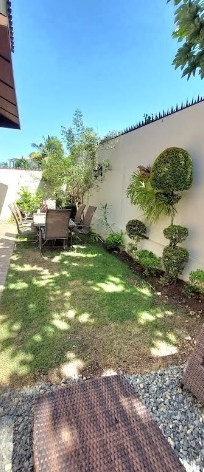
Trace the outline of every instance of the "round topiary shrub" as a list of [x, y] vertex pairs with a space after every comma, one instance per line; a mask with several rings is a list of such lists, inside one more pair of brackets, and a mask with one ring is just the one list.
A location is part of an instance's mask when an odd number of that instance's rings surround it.
[[178, 203], [181, 198], [181, 195], [177, 194], [167, 193], [162, 193], [160, 192], [156, 193], [156, 201], [166, 206], [167, 211], [166, 212], [167, 214], [172, 212], [171, 211], [172, 207]]
[[138, 236], [142, 238], [146, 233], [147, 229], [145, 225], [142, 221], [138, 220], [131, 220], [127, 223], [126, 228], [126, 230], [128, 235], [130, 239], [134, 239]]
[[157, 190], [162, 190], [166, 192], [182, 191], [190, 188], [192, 184], [192, 173], [193, 175], [192, 159], [186, 150], [179, 148], [175, 147], [171, 147], [163, 151], [156, 159], [153, 165], [151, 173], [150, 180], [152, 187]]
[[166, 238], [170, 240], [170, 246], [175, 248], [176, 244], [180, 243], [185, 240], [188, 236], [188, 229], [179, 225], [171, 225], [164, 229], [163, 233], [165, 237]]
[[166, 246], [163, 251], [163, 255], [162, 259], [166, 274], [165, 277], [168, 282], [171, 283], [175, 282], [178, 277], [178, 275], [182, 273], [185, 266], [189, 259], [189, 254], [186, 248], [178, 247], [173, 248], [169, 246]]

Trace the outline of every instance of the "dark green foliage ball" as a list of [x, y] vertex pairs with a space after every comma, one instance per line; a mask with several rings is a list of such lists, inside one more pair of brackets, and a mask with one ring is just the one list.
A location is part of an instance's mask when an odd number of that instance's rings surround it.
[[182, 273], [185, 266], [189, 259], [189, 254], [186, 248], [178, 247], [172, 248], [174, 247], [166, 246], [163, 251], [163, 255], [162, 259], [166, 274], [166, 277], [170, 283], [175, 282], [178, 277], [178, 275]]
[[127, 223], [126, 228], [126, 230], [128, 235], [130, 239], [134, 239], [138, 236], [142, 237], [142, 235], [146, 234], [147, 229], [145, 225], [142, 221], [138, 220], [131, 220]]
[[188, 236], [188, 229], [185, 227], [178, 225], [170, 225], [170, 226], [164, 229], [163, 233], [165, 237], [166, 238], [170, 240], [170, 245], [174, 247], [176, 246], [176, 244], [180, 243], [185, 240]]
[[157, 190], [162, 190], [166, 192], [182, 191], [190, 188], [192, 184], [192, 176], [193, 172], [192, 167], [192, 159], [186, 150], [179, 148], [175, 147], [171, 147], [166, 149], [158, 156], [153, 165], [151, 173], [150, 181], [153, 188]]
[[171, 212], [172, 206], [176, 205], [179, 201], [181, 199], [181, 195], [177, 194], [167, 193], [158, 192], [156, 195], [156, 199], [158, 202], [163, 204], [166, 205], [167, 208], [169, 208], [169, 213]]

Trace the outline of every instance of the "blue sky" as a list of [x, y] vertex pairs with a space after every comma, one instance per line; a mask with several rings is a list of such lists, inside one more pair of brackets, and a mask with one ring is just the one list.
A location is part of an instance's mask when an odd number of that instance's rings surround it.
[[84, 115], [85, 124], [92, 126], [102, 135], [112, 130], [120, 130], [142, 119], [144, 113], [151, 114], [201, 94], [204, 86], [198, 77], [182, 80], [180, 70], [175, 71], [171, 64], [178, 45], [171, 37], [173, 25], [173, 8], [163, 0], [71, 0], [13, 0], [13, 11], [15, 50], [13, 62], [21, 125], [21, 131], [0, 129], [0, 161], [29, 154], [32, 150], [31, 143], [41, 141], [42, 136], [53, 135], [60, 135], [61, 125], [69, 126], [76, 108], [80, 108]]

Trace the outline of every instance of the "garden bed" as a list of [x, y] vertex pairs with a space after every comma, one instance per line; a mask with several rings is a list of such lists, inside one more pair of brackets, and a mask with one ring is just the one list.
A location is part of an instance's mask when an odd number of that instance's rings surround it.
[[197, 314], [204, 315], [204, 295], [197, 293], [192, 294], [191, 296], [188, 296], [184, 293], [187, 287], [187, 283], [183, 280], [177, 279], [176, 283], [168, 285], [164, 285], [160, 283], [160, 277], [164, 273], [159, 270], [155, 276], [149, 275], [145, 275], [143, 269], [140, 264], [124, 251], [122, 252], [115, 254], [119, 260], [123, 261], [134, 273], [139, 275], [148, 282], [150, 283], [153, 288], [154, 288], [158, 295], [165, 303], [168, 302], [176, 306], [181, 306], [185, 308], [192, 317]]

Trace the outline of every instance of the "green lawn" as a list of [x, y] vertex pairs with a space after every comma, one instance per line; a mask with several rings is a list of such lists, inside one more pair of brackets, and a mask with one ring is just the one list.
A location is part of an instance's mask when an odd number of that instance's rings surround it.
[[88, 245], [75, 246], [73, 250], [64, 252], [54, 251], [45, 252], [46, 257], [42, 258], [38, 249], [25, 242], [19, 241], [15, 252], [12, 258], [4, 292], [0, 304], [0, 366], [0, 384], [19, 385], [32, 382], [44, 375], [54, 379], [71, 376], [83, 371], [85, 375], [98, 375], [110, 370], [120, 370], [131, 373], [148, 371], [164, 365], [183, 361], [188, 351], [189, 324], [185, 314], [176, 312], [173, 308], [161, 305], [150, 287], [140, 279], [133, 275], [127, 266], [97, 245]]

